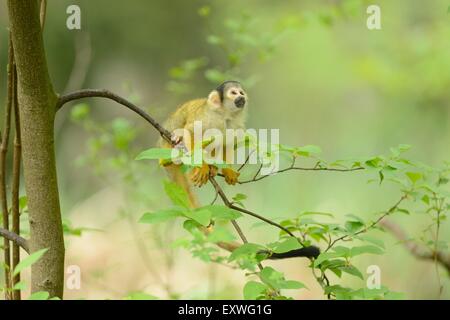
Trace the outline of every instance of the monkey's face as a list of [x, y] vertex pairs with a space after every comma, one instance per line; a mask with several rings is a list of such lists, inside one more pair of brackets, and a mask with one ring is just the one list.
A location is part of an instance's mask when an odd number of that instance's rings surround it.
[[232, 111], [238, 111], [243, 109], [247, 106], [248, 100], [246, 92], [239, 86], [233, 85], [226, 88], [223, 97], [223, 106], [228, 109]]

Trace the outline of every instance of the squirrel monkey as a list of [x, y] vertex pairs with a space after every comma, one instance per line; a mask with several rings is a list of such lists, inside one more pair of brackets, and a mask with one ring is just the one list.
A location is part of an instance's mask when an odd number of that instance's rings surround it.
[[[163, 125], [167, 130], [176, 135], [178, 130], [184, 129], [182, 136], [178, 136], [176, 140], [182, 141], [188, 150], [192, 152], [196, 144], [202, 143], [202, 141], [195, 141], [194, 136], [194, 124], [201, 121], [202, 137], [206, 130], [213, 129], [220, 131], [223, 137], [227, 136], [224, 132], [228, 129], [245, 129], [246, 111], [247, 110], [248, 98], [247, 94], [238, 81], [226, 81], [209, 93], [207, 98], [191, 100], [183, 104], [173, 113], [169, 117]], [[179, 167], [171, 162], [159, 161], [167, 170], [171, 179], [175, 182], [183, 187], [188, 193], [190, 197], [191, 203], [194, 207], [198, 205], [190, 189], [190, 185], [185, 176], [181, 171]], [[188, 176], [194, 185], [200, 187], [208, 181], [209, 177], [213, 177], [217, 174], [218, 170], [216, 166], [204, 163], [199, 167], [195, 167]], [[222, 168], [222, 173], [227, 183], [233, 185], [238, 181], [239, 173], [230, 168]], [[233, 141], [223, 141], [222, 152], [226, 163], [231, 163], [232, 159], [227, 159], [225, 151], [226, 147], [234, 147], [234, 138]], [[172, 146], [166, 141], [160, 140], [160, 147], [171, 148]]]
[[[201, 121], [202, 127], [202, 137], [207, 129], [217, 129], [224, 137], [226, 129], [245, 129], [246, 112], [248, 101], [247, 94], [238, 81], [226, 81], [210, 93], [207, 98], [192, 100], [183, 104], [173, 113], [169, 117], [164, 124], [165, 128], [176, 136], [175, 142], [183, 142], [189, 151], [193, 151], [196, 144], [203, 144], [203, 141], [194, 141], [194, 130], [195, 122]], [[186, 176], [181, 170], [180, 166], [166, 160], [159, 161], [166, 169], [171, 179], [187, 192], [192, 207], [196, 209], [199, 205], [194, 193], [190, 190], [191, 185]], [[193, 184], [200, 187], [217, 174], [218, 170], [216, 166], [204, 163], [199, 167], [195, 167], [190, 174], [190, 178]], [[298, 257], [316, 258], [321, 252], [317, 247], [310, 246], [279, 254], [271, 253], [269, 259], [280, 259]], [[233, 185], [238, 181], [239, 173], [230, 168], [222, 168], [222, 173], [227, 183]], [[218, 243], [219, 246], [229, 251], [236, 249], [239, 245], [232, 243]], [[235, 139], [224, 140], [221, 148], [234, 147]], [[171, 144], [161, 138], [159, 145], [165, 148], [172, 148]], [[231, 163], [232, 159], [227, 159], [227, 152], [223, 152], [225, 163]], [[184, 129], [181, 136], [177, 134], [179, 129]], [[212, 230], [208, 227], [204, 230], [207, 234]]]

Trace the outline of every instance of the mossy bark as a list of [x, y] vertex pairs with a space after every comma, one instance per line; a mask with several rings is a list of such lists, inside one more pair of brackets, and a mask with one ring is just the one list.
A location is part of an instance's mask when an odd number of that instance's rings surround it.
[[54, 148], [54, 121], [57, 98], [52, 86], [48, 72], [39, 15], [38, 0], [8, 0], [9, 17], [16, 63], [18, 76], [18, 100], [19, 100], [25, 187], [28, 199], [30, 227], [30, 248], [31, 252], [44, 248], [49, 249], [45, 255], [36, 263], [32, 267], [31, 286], [32, 292], [47, 291], [52, 296], [62, 297], [64, 284], [64, 258], [65, 252], [59, 200]]

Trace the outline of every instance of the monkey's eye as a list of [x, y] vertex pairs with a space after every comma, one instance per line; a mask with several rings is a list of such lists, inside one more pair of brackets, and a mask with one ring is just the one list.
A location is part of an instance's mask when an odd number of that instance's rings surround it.
[[232, 95], [236, 95], [238, 93], [234, 90], [232, 91], [231, 92]]
[[241, 93], [239, 94], [244, 95], [244, 92], [242, 91], [239, 92]]

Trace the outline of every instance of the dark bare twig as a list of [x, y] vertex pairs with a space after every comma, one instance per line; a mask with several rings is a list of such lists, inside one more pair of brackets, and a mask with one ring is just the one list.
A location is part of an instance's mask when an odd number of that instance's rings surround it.
[[[395, 211], [403, 201], [408, 197], [405, 193], [390, 209], [385, 212], [376, 220], [370, 224], [359, 231], [353, 234], [352, 236], [356, 236], [360, 234], [364, 233], [373, 228], [377, 225], [385, 218]], [[339, 241], [345, 241], [351, 235], [345, 235], [338, 238], [337, 238], [330, 243], [325, 251], [326, 252], [331, 248]]]
[[28, 240], [27, 240], [24, 238], [11, 231], [1, 228], [0, 229], [0, 236], [19, 245], [21, 248], [25, 250], [25, 252], [29, 253], [29, 249]]
[[296, 238], [294, 234], [286, 228], [271, 220], [264, 217], [260, 215], [243, 208], [239, 207], [235, 205], [228, 199], [223, 190], [218, 184], [216, 180], [212, 177], [211, 176], [210, 181], [216, 191], [226, 206], [232, 209], [254, 217], [265, 222], [278, 228], [282, 230], [291, 236]]
[[[10, 36], [7, 72], [7, 101], [5, 109], [5, 114], [3, 132], [0, 150], [0, 193], [3, 224], [3, 228], [7, 231], [9, 231], [9, 210], [7, 197], [6, 174], [6, 157], [8, 149], [10, 131], [11, 121], [11, 114], [13, 102], [13, 83], [14, 79], [13, 68], [14, 55], [11, 37]], [[5, 286], [7, 290], [5, 290], [5, 298], [10, 300], [11, 278], [11, 268], [10, 245], [9, 239], [4, 238], [4, 262], [6, 267], [5, 270]]]
[[[19, 201], [20, 181], [21, 159], [21, 142], [20, 123], [17, 87], [17, 72], [15, 63], [14, 62], [13, 71], [13, 77], [14, 79], [13, 84], [14, 88], [13, 92], [14, 96], [13, 103], [15, 126], [15, 132], [13, 156], [12, 190], [11, 194], [12, 202], [11, 206], [12, 220], [12, 230], [15, 234], [20, 235], [20, 218]], [[13, 243], [12, 252], [12, 266], [14, 270], [20, 261], [20, 247], [17, 243]], [[21, 300], [21, 290], [13, 290], [13, 300]], [[12, 278], [12, 287], [13, 287], [20, 282], [20, 272]]]
[[56, 112], [65, 104], [71, 101], [80, 99], [84, 98], [95, 97], [99, 97], [109, 99], [114, 101], [126, 107], [136, 113], [143, 118], [155, 128], [165, 140], [171, 143], [172, 135], [169, 131], [162, 127], [157, 121], [136, 105], [125, 99], [107, 90], [101, 89], [84, 89], [77, 91], [61, 96], [58, 101], [56, 108]]
[[293, 170], [304, 171], [320, 171], [341, 172], [351, 172], [355, 171], [364, 170], [364, 168], [362, 167], [352, 168], [348, 169], [332, 168], [325, 168], [314, 166], [316, 167], [305, 167], [289, 166], [289, 167], [279, 170], [271, 174], [267, 175], [262, 175], [264, 176], [259, 175], [259, 174], [261, 170], [261, 166], [259, 169], [252, 179], [242, 181], [238, 181], [239, 184], [245, 184], [259, 181], [278, 174]]

